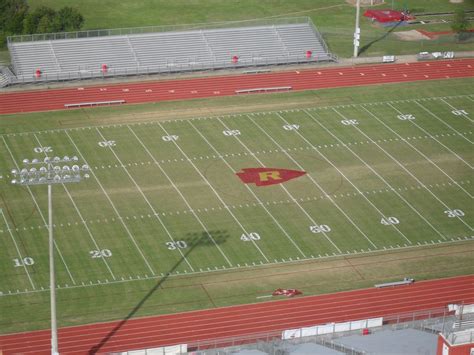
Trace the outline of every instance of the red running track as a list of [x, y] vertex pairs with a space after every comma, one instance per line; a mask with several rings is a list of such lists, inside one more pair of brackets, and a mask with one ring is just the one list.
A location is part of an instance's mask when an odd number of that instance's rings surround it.
[[130, 104], [222, 96], [236, 95], [236, 90], [269, 87], [291, 86], [293, 90], [303, 90], [402, 82], [469, 77], [474, 77], [474, 59], [461, 59], [399, 64], [366, 65], [350, 67], [336, 67], [325, 69], [309, 69], [297, 71], [277, 72], [273, 73], [220, 76], [190, 79], [154, 81], [135, 83], [109, 84], [105, 81], [103, 85], [77, 88], [57, 89], [9, 92], [0, 94], [0, 114], [55, 110], [65, 109], [65, 104], [119, 100], [124, 100]]
[[[255, 334], [270, 333], [275, 335], [282, 330], [335, 322], [390, 316], [435, 309], [443, 311], [449, 303], [474, 304], [474, 275], [450, 278], [418, 282], [411, 285], [380, 289], [372, 288], [339, 293], [244, 305], [167, 315], [134, 319], [122, 322], [111, 322], [64, 328], [59, 330], [59, 349], [62, 354], [79, 354], [113, 352], [141, 349], [177, 344], [195, 344], [225, 338], [243, 336], [250, 337]], [[31, 332], [0, 336], [0, 349], [5, 354], [48, 354], [50, 345], [50, 331]]]

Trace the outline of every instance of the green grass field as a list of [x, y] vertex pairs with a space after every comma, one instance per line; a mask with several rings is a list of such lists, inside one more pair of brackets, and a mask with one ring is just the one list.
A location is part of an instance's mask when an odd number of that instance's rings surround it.
[[[300, 265], [360, 257], [409, 251], [419, 251], [418, 257], [433, 248], [459, 244], [468, 251], [473, 243], [472, 122], [474, 103], [470, 79], [455, 81], [446, 96], [410, 99], [409, 90], [421, 92], [431, 87], [431, 93], [442, 92], [448, 81], [388, 86], [384, 93], [375, 87], [366, 89], [376, 101], [362, 96], [343, 105], [286, 105], [288, 109], [185, 119], [163, 120], [157, 111], [153, 120], [152, 105], [108, 109], [80, 110], [61, 113], [4, 116], [0, 147], [0, 273], [0, 305], [3, 313], [0, 332], [47, 327], [48, 305], [47, 195], [45, 187], [34, 186], [30, 188], [11, 185], [10, 169], [22, 167], [22, 160], [57, 155], [76, 155], [91, 168], [91, 178], [76, 184], [53, 186], [58, 296], [62, 325], [121, 318], [128, 314], [143, 315], [255, 301], [255, 295], [277, 286], [290, 287], [291, 279], [284, 279], [283, 284], [264, 280], [215, 289], [211, 298], [203, 285], [224, 277], [228, 280], [264, 270], [290, 269]], [[235, 174], [243, 168], [265, 167], [303, 170], [308, 174], [282, 184], [264, 187], [243, 184]], [[222, 99], [270, 102], [280, 97], [298, 103], [299, 97], [314, 97], [315, 92]], [[439, 265], [433, 264], [432, 274], [445, 275], [441, 268], [466, 258], [445, 259], [438, 257]], [[102, 111], [104, 115], [129, 114], [116, 123], [101, 125], [97, 119]], [[357, 89], [324, 90], [333, 98], [357, 95]], [[137, 122], [133, 116], [145, 107], [149, 110], [145, 121]], [[152, 295], [160, 300], [133, 312], [134, 305], [147, 302]], [[27, 130], [26, 120], [35, 120], [33, 131]], [[77, 116], [69, 128], [62, 128], [71, 116]], [[364, 285], [384, 276], [370, 276]], [[304, 287], [308, 280], [297, 280], [297, 287]], [[51, 116], [59, 121], [52, 125]], [[322, 292], [312, 289], [308, 293]]]
[[[341, 57], [351, 57], [353, 52], [352, 47], [355, 17], [355, 7], [342, 0], [300, 0], [296, 1], [254, 0], [229, 1], [223, 0], [172, 1], [160, 0], [133, 1], [125, 0], [105, 0], [98, 3], [93, 0], [82, 0], [73, 4], [68, 0], [37, 0], [29, 2], [32, 9], [43, 5], [58, 9], [64, 6], [74, 6], [82, 13], [85, 19], [84, 30], [111, 28], [120, 28], [167, 25], [175, 25], [232, 21], [239, 25], [239, 21], [304, 16], [309, 16], [323, 35], [331, 51]], [[375, 56], [389, 54], [413, 54], [422, 51], [460, 51], [473, 50], [474, 46], [472, 40], [458, 43], [452, 36], [445, 36], [438, 40], [410, 41], [401, 41], [390, 33], [392, 29], [374, 25], [366, 17], [361, 17], [361, 26], [362, 32], [361, 47], [363, 56]], [[407, 7], [414, 13], [439, 12], [451, 12], [458, 8], [474, 11], [474, 5], [471, 0], [467, 0], [462, 4], [452, 4], [446, 0], [390, 0], [376, 7], [383, 9], [392, 8], [401, 10]], [[406, 26], [400, 26], [394, 31], [403, 31], [415, 29], [423, 29], [429, 31], [443, 31], [450, 30], [450, 23], [440, 22], [433, 24]], [[452, 15], [437, 17], [438, 20], [451, 21]], [[8, 56], [0, 54], [0, 60], [7, 60]]]

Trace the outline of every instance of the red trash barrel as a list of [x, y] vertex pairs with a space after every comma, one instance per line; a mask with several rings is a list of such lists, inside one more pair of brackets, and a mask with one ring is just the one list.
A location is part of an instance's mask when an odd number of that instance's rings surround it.
[[307, 51], [306, 52], [306, 58], [309, 59], [312, 57], [312, 52], [313, 51], [309, 50]]
[[232, 61], [235, 65], [238, 61], [239, 57], [236, 55], [235, 54], [232, 58]]
[[101, 68], [103, 73], [105, 74], [108, 70], [108, 68], [107, 64], [102, 64]]
[[362, 335], [369, 335], [370, 333], [369, 329], [368, 328], [364, 328], [362, 331]]
[[40, 69], [36, 69], [35, 73], [35, 77], [38, 78], [40, 78], [42, 73]]

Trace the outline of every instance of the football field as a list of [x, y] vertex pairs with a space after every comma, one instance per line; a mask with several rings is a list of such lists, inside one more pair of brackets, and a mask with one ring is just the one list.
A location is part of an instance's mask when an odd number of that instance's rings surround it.
[[[420, 248], [428, 244], [450, 243], [473, 238], [472, 131], [474, 95], [453, 96], [223, 116], [54, 130], [2, 135], [0, 145], [1, 190], [0, 245], [1, 296], [47, 292], [49, 283], [47, 237], [47, 195], [45, 186], [16, 186], [10, 184], [10, 170], [24, 168], [23, 159], [42, 159], [47, 156], [78, 156], [81, 164], [90, 165], [90, 177], [76, 184], [54, 185], [53, 193], [57, 288], [88, 288], [173, 275], [203, 273], [281, 263], [402, 248]], [[268, 168], [268, 173], [256, 174], [255, 180], [276, 182], [267, 187], [245, 182], [235, 174], [251, 168]], [[278, 169], [296, 170], [306, 173], [283, 183]]]

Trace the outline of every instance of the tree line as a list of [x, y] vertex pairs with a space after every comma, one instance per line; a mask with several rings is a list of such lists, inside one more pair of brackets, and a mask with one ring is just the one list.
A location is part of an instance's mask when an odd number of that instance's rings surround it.
[[26, 0], [0, 0], [0, 46], [5, 46], [7, 37], [13, 35], [41, 33], [66, 32], [80, 30], [85, 20], [78, 10], [72, 7], [64, 7], [57, 11], [51, 8], [44, 6], [31, 10]]

